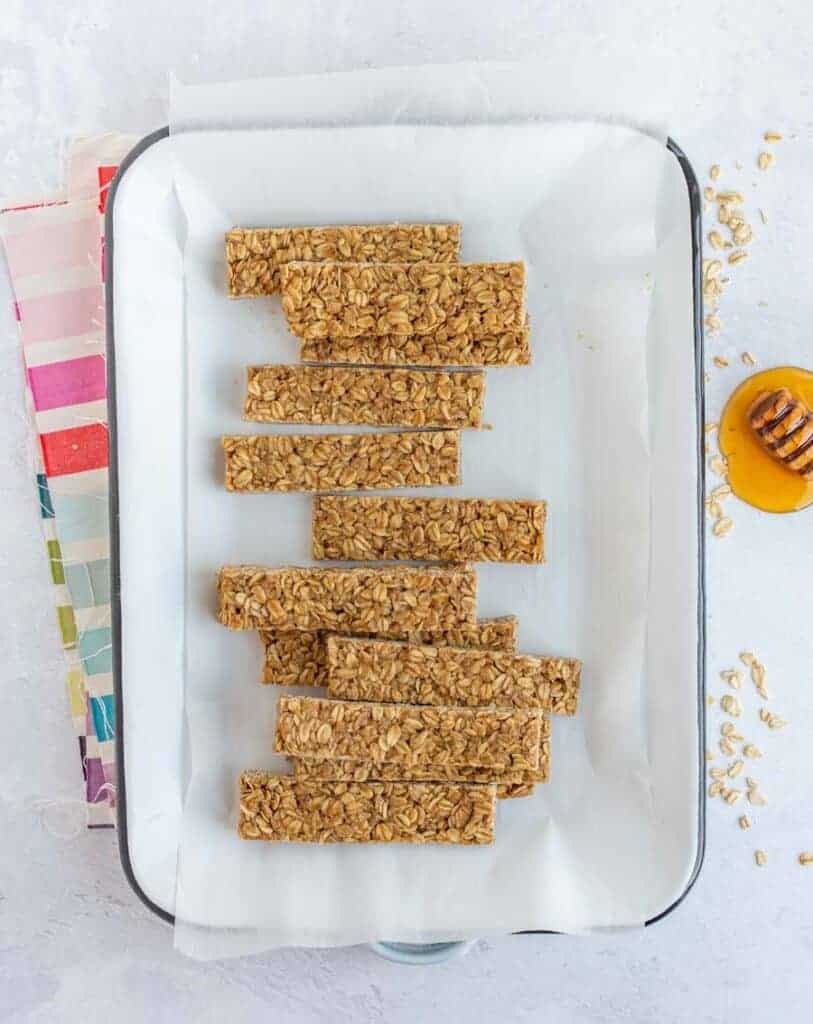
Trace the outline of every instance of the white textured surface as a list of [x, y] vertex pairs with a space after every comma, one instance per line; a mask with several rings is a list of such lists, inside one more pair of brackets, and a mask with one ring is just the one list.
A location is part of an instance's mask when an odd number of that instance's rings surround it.
[[[517, 937], [482, 944], [464, 961], [421, 971], [386, 965], [364, 950], [278, 953], [257, 959], [202, 966], [173, 954], [170, 933], [140, 907], [120, 874], [113, 834], [80, 834], [72, 840], [58, 840], [45, 828], [40, 800], [78, 797], [75, 744], [65, 706], [62, 659], [47, 595], [47, 573], [33, 489], [27, 426], [22, 411], [22, 374], [13, 322], [6, 316], [0, 329], [0, 414], [4, 435], [0, 465], [0, 606], [5, 617], [0, 656], [4, 702], [0, 733], [5, 754], [0, 781], [0, 1021], [220, 1021], [232, 1015], [246, 1021], [556, 1020], [719, 1021], [808, 1020], [811, 997], [813, 873], [794, 864], [797, 851], [813, 848], [813, 792], [807, 736], [813, 722], [811, 648], [804, 596], [813, 565], [809, 515], [772, 519], [734, 505], [735, 530], [709, 550], [709, 663], [711, 690], [720, 693], [715, 676], [747, 644], [757, 649], [768, 667], [776, 706], [792, 723], [783, 735], [758, 732], [750, 690], [746, 720], [769, 752], [758, 773], [772, 802], [747, 837], [736, 828], [737, 808], [710, 807], [706, 866], [692, 895], [669, 919], [649, 931], [603, 938]], [[693, 3], [483, 2], [299, 3], [259, 14], [260, 5], [198, 1], [76, 4], [7, 0], [0, 25], [0, 190], [5, 196], [32, 192], [28, 167], [39, 171], [38, 188], [57, 182], [63, 136], [115, 128], [143, 132], [163, 122], [167, 69], [189, 78], [347, 68], [368, 65], [592, 50], [597, 54], [662, 54], [664, 72], [640, 85], [649, 92], [676, 78], [682, 87], [670, 97], [671, 129], [702, 174], [710, 162], [743, 162], [742, 189], [772, 216], [723, 301], [724, 335], [708, 347], [734, 358], [747, 347], [765, 364], [810, 362], [813, 294], [808, 282], [813, 219], [807, 170], [812, 157], [810, 99], [813, 23], [805, 0], [732, 7]], [[777, 147], [777, 166], [767, 176], [751, 172], [762, 132], [771, 127], [799, 136]], [[714, 370], [708, 398], [712, 415], [744, 371], [733, 361], [729, 371]], [[769, 851], [769, 867], [755, 869], [750, 857], [757, 844]], [[49, 810], [47, 823], [65, 828]]]

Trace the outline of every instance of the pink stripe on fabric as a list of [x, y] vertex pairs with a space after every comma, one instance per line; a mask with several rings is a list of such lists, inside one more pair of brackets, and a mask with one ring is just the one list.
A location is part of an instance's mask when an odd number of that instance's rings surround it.
[[106, 394], [106, 370], [104, 358], [99, 354], [86, 357], [29, 368], [29, 380], [36, 410], [41, 411], [103, 399]]
[[54, 340], [97, 331], [103, 332], [103, 292], [101, 284], [90, 287], [36, 297], [19, 301], [23, 341], [24, 344]]
[[14, 278], [70, 267], [94, 264], [98, 247], [100, 232], [98, 217], [85, 217], [80, 220], [49, 225], [6, 236], [4, 241], [9, 265]]

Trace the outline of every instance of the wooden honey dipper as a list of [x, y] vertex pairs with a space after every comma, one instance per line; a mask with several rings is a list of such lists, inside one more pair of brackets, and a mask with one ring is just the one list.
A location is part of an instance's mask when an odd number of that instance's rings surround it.
[[789, 388], [783, 387], [775, 390], [760, 393], [749, 410], [748, 419], [751, 427], [768, 453], [789, 469], [808, 479], [813, 479], [813, 415], [803, 402], [795, 398]]

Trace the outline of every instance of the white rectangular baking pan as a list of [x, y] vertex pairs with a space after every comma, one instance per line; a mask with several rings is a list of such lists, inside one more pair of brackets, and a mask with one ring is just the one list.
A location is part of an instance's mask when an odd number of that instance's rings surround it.
[[[125, 160], [109, 196], [106, 217], [107, 332], [110, 407], [114, 665], [117, 700], [118, 804], [121, 855], [125, 872], [139, 897], [165, 920], [173, 920], [178, 849], [187, 772], [184, 726], [185, 622], [189, 598], [187, 552], [187, 425], [184, 413], [188, 381], [181, 239], [186, 228], [174, 202], [171, 145], [166, 129], [144, 139]], [[702, 429], [703, 401], [698, 188], [692, 170], [679, 148], [670, 143], [685, 209], [685, 228], [672, 238], [681, 272], [665, 272], [656, 283], [683, 308], [683, 316], [655, 325], [657, 343], [648, 354], [652, 453], [649, 623], [662, 641], [646, 651], [645, 706], [657, 818], [665, 839], [655, 854], [670, 861], [659, 866], [668, 882], [648, 916], [648, 924], [669, 912], [688, 892], [700, 868], [704, 843], [703, 758], [704, 709], [703, 484]], [[120, 270], [138, 266], [138, 294], [132, 295], [132, 278]]]

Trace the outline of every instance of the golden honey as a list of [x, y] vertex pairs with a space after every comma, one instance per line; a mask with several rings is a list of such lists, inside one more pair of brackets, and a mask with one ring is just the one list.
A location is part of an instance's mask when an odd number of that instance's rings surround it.
[[719, 446], [728, 463], [728, 481], [733, 491], [740, 499], [764, 511], [779, 513], [797, 511], [813, 503], [813, 479], [807, 479], [785, 466], [766, 451], [750, 425], [748, 414], [751, 407], [761, 393], [784, 387], [788, 388], [794, 396], [813, 409], [813, 372], [794, 367], [778, 367], [755, 374], [746, 380], [733, 392], [724, 410], [719, 427]]

